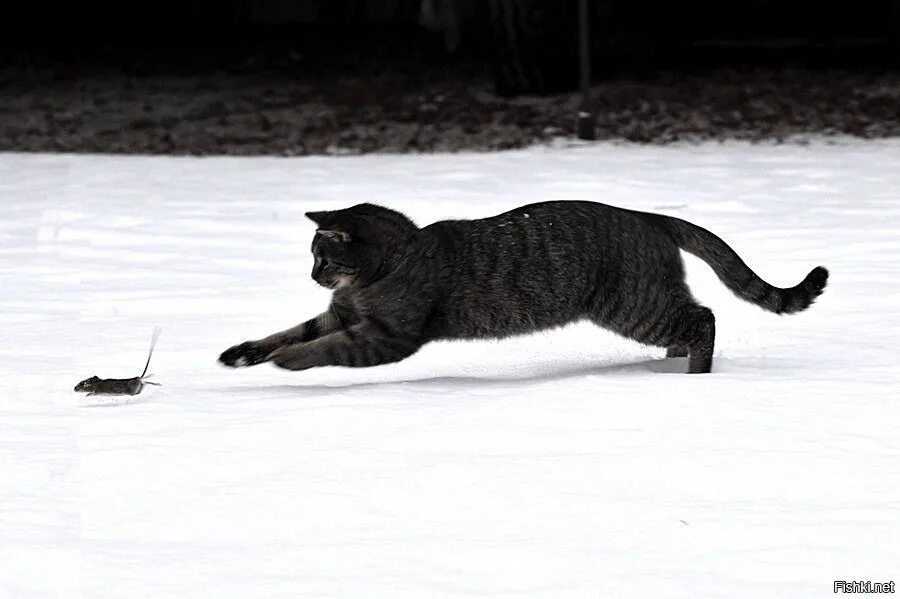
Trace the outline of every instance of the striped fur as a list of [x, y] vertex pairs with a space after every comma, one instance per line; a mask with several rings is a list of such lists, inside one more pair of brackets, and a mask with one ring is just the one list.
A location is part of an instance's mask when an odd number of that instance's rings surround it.
[[807, 309], [824, 290], [827, 282], [828, 270], [820, 266], [813, 269], [800, 284], [788, 289], [774, 287], [762, 279], [748, 267], [732, 248], [717, 236], [705, 229], [680, 219], [658, 215], [652, 215], [669, 234], [680, 248], [704, 260], [713, 270], [722, 282], [738, 297], [769, 311], [779, 314], [789, 314]]
[[260, 340], [245, 342], [224, 352], [219, 360], [227, 366], [247, 366], [268, 361], [296, 371], [330, 364], [359, 368], [403, 360], [431, 340], [499, 338], [551, 328], [586, 319], [640, 343], [667, 348], [667, 356], [689, 356], [689, 373], [710, 372], [715, 338], [715, 318], [710, 310], [696, 303], [685, 283], [680, 248], [706, 260], [727, 287], [739, 297], [776, 313], [793, 313], [807, 308], [824, 289], [828, 271], [818, 266], [796, 288], [775, 288], [755, 275], [728, 245], [706, 230], [679, 219], [588, 202], [546, 202], [522, 207], [494, 217], [478, 220], [441, 221], [421, 229], [399, 212], [365, 203], [340, 211], [307, 213], [319, 226], [312, 245], [315, 261], [312, 276], [324, 286], [335, 289], [330, 309], [312, 320]]

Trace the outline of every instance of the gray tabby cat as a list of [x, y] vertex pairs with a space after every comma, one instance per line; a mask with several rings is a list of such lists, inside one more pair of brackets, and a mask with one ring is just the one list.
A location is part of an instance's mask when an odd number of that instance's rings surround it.
[[712, 311], [697, 303], [686, 285], [680, 248], [706, 261], [725, 285], [740, 298], [778, 314], [806, 310], [823, 291], [829, 272], [823, 267], [814, 268], [799, 285], [788, 289], [775, 288], [756, 275], [726, 243], [705, 229], [673, 217], [628, 210], [591, 202], [545, 202], [522, 207], [487, 219], [442, 221], [420, 228], [401, 213], [368, 203], [337, 211], [306, 213], [319, 226], [312, 243], [314, 281], [334, 291], [330, 309], [307, 322], [257, 341], [248, 341], [225, 351], [218, 360], [232, 368], [270, 361], [292, 371], [331, 365], [358, 367], [401, 361], [431, 340], [499, 338], [542, 330], [585, 319], [641, 343], [667, 348], [667, 357], [689, 357], [688, 373], [711, 372], [716, 323]]

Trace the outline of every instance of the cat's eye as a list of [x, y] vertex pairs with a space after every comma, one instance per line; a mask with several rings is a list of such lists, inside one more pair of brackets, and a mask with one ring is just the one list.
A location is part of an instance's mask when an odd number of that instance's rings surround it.
[[343, 243], [350, 243], [350, 235], [344, 231], [336, 230], [317, 230], [316, 233], [322, 237], [326, 239]]

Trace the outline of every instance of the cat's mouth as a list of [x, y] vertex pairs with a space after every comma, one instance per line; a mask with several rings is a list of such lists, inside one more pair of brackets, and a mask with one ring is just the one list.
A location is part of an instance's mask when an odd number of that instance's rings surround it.
[[334, 275], [334, 276], [326, 278], [322, 280], [316, 279], [317, 283], [326, 288], [335, 290], [349, 286], [353, 281], [353, 277], [350, 275]]

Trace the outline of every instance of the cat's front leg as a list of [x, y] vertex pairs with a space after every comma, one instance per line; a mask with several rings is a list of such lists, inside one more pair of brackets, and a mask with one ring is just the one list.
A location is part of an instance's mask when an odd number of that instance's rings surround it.
[[268, 361], [268, 356], [280, 348], [315, 339], [339, 329], [339, 325], [331, 310], [289, 329], [274, 334], [259, 340], [243, 342], [228, 349], [220, 355], [219, 362], [226, 366], [234, 368], [252, 366]]
[[218, 361], [225, 366], [234, 368], [251, 366], [259, 364], [266, 361], [266, 357], [272, 353], [278, 346], [270, 346], [260, 340], [258, 341], [247, 341], [231, 347], [226, 350], [219, 356]]
[[303, 370], [315, 367], [328, 366], [367, 367], [399, 361], [413, 354], [421, 347], [422, 343], [416, 335], [405, 332], [395, 332], [385, 330], [383, 323], [375, 324], [365, 321], [359, 325], [310, 341], [280, 348], [271, 354], [267, 359], [282, 368], [293, 370]]

